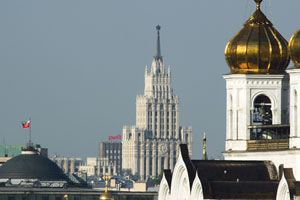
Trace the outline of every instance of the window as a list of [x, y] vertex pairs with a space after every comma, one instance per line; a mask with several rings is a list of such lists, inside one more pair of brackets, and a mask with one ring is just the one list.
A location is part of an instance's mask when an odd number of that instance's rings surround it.
[[270, 99], [267, 96], [263, 95], [259, 95], [254, 101], [254, 107], [252, 119], [252, 125], [271, 125], [272, 123], [272, 118], [271, 103]]

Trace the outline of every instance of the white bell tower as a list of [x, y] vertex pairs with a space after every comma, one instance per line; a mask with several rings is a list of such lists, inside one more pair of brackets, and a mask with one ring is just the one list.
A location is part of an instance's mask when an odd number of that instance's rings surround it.
[[[226, 125], [226, 145], [224, 154], [224, 160], [259, 160], [272, 161], [278, 168], [282, 163], [285, 168], [292, 168], [296, 179], [300, 181], [300, 131], [299, 122], [300, 109], [298, 105], [300, 89], [300, 51], [299, 47], [300, 35], [300, 31], [293, 36], [290, 42], [290, 48], [288, 48], [288, 43], [273, 26], [260, 9], [261, 0], [254, 0], [256, 3], [256, 10], [251, 17], [247, 20], [242, 28], [228, 43], [225, 50], [225, 55], [227, 63], [230, 67], [231, 73], [223, 76], [226, 81], [227, 96]], [[290, 60], [290, 54], [295, 64], [295, 67], [286, 71], [288, 65]]]
[[245, 151], [249, 150], [249, 141], [255, 140], [288, 139], [288, 132], [284, 132], [289, 126], [288, 104], [289, 84], [288, 74], [265, 75], [263, 74], [230, 74], [223, 76], [226, 81], [227, 96], [226, 125], [226, 151]]

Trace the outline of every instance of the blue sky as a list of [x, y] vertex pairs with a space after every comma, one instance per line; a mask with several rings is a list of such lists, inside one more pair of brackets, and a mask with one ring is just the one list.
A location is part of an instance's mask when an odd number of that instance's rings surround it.
[[[20, 121], [32, 118], [32, 133], [34, 142], [48, 148], [51, 155], [87, 157], [98, 156], [98, 142], [107, 140], [107, 136], [121, 133], [123, 125], [135, 125], [135, 99], [137, 94], [142, 94], [144, 86], [144, 70], [146, 65], [150, 65], [154, 54], [156, 36], [155, 25], [161, 24], [161, 45], [165, 66], [171, 65], [173, 90], [180, 97], [180, 125], [193, 126], [193, 158], [199, 158], [201, 153], [201, 137], [205, 130], [207, 134], [209, 157], [219, 158], [224, 149], [225, 131], [225, 82], [221, 75], [230, 72], [224, 57], [224, 49], [226, 44], [242, 26], [255, 9], [254, 0], [199, 0], [183, 1], [175, 0], [153, 1], [129, 0], [123, 1], [109, 0], [55, 0], [47, 1], [29, 0], [25, 1], [8, 0], [0, 2], [0, 92], [0, 139], [7, 144], [24, 144], [28, 138], [28, 132], [21, 128]], [[300, 26], [300, 0], [263, 0], [262, 10], [273, 23], [276, 29], [288, 40]]]

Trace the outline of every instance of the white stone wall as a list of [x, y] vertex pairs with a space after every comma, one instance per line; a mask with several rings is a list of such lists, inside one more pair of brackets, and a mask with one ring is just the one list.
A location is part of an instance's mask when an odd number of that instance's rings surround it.
[[[172, 171], [171, 188], [169, 188], [169, 186], [165, 176], [164, 175], [161, 181], [158, 193], [158, 200], [203, 200], [204, 198], [202, 186], [198, 173], [196, 173], [194, 180], [189, 180], [189, 177], [186, 165], [185, 164], [182, 157], [182, 155], [179, 151], [179, 155], [174, 168]], [[191, 189], [190, 186], [190, 181], [194, 182], [193, 183]]]
[[300, 98], [300, 69], [295, 68], [293, 69], [287, 70], [290, 76], [290, 148], [300, 148], [300, 122], [299, 118], [300, 114], [300, 104], [299, 106]]
[[254, 108], [254, 101], [257, 96], [264, 95], [268, 97], [271, 101], [272, 107], [271, 105], [273, 124], [285, 124], [289, 123], [289, 82], [288, 75], [255, 75], [235, 74], [223, 75], [226, 82], [227, 95], [226, 118], [226, 145], [225, 150], [238, 151], [247, 151], [247, 145], [246, 141], [250, 139], [250, 131], [248, 127], [251, 123], [252, 112]]

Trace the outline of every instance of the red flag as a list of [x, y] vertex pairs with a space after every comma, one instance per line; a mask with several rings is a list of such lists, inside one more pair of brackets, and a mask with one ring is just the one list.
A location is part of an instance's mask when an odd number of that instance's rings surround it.
[[22, 121], [22, 124], [23, 128], [30, 128], [30, 125], [31, 121], [29, 120], [25, 121]]

